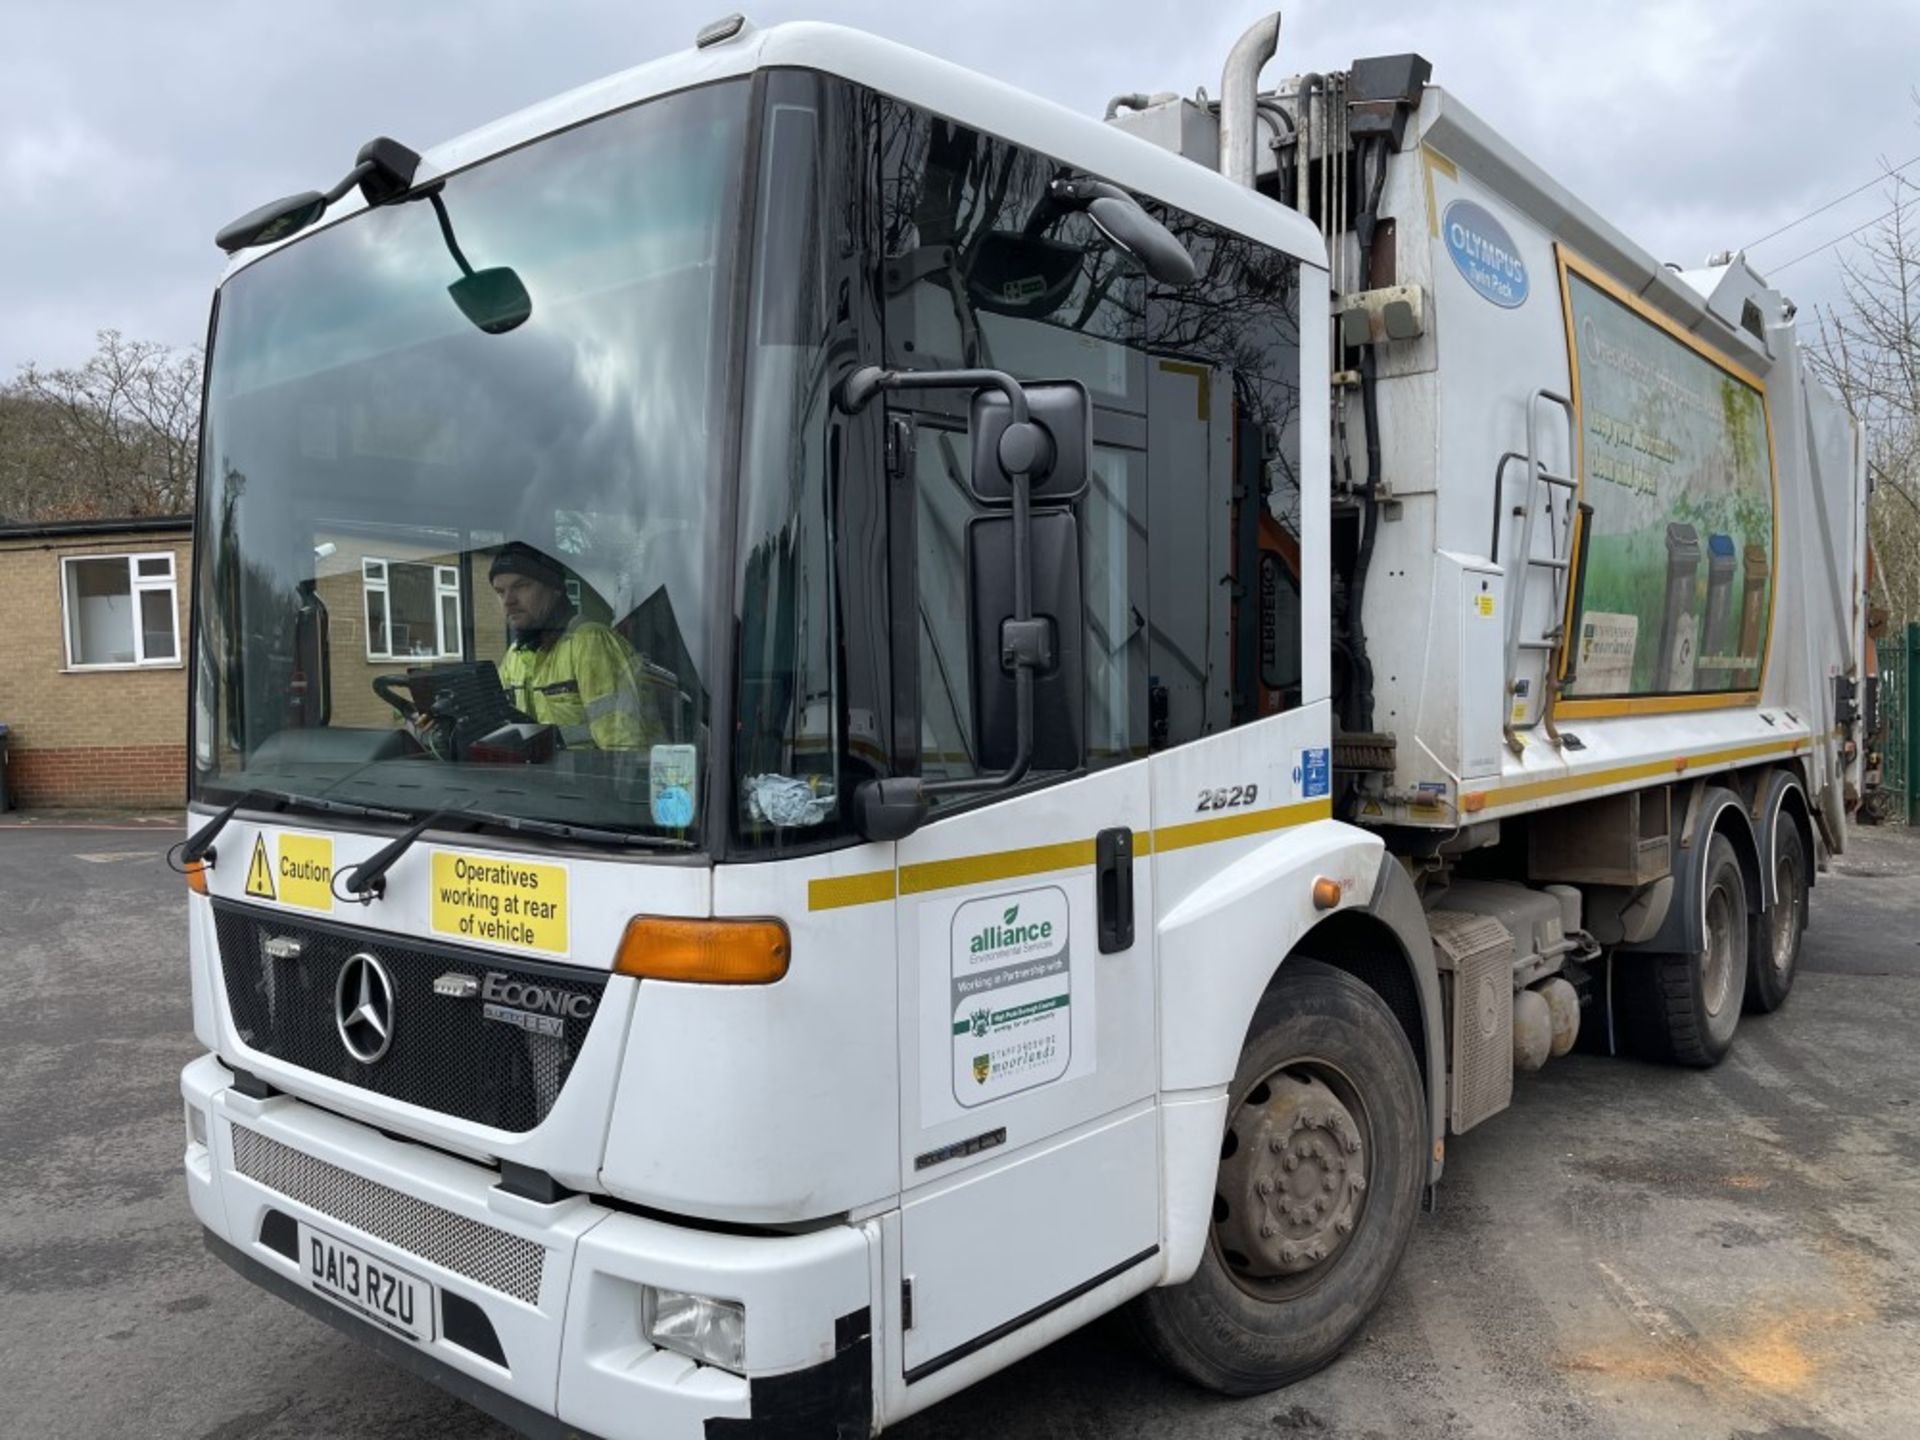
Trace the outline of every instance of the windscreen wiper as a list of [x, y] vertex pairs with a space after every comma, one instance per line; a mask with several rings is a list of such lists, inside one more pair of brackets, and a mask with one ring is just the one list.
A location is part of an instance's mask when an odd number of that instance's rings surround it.
[[281, 794], [288, 803], [288, 808], [313, 810], [326, 813], [394, 820], [405, 820], [411, 818], [412, 812], [320, 797]]
[[466, 808], [456, 812], [477, 822], [510, 830], [576, 840], [596, 844], [680, 849], [693, 847], [693, 842], [673, 837], [579, 825], [573, 823], [524, 817]]
[[365, 905], [384, 895], [386, 873], [428, 828], [451, 822], [465, 812], [455, 809], [441, 809], [427, 813], [393, 840], [341, 877], [346, 894], [343, 898], [354, 899]]
[[302, 809], [349, 815], [403, 820], [409, 818], [409, 812], [396, 811], [265, 788], [250, 788], [221, 810], [186, 842], [179, 852], [178, 860], [181, 865], [189, 865], [203, 861], [210, 865], [215, 862], [214, 840], [239, 809], [247, 805], [260, 804], [276, 812], [292, 809]]
[[438, 826], [448, 828], [498, 827], [514, 832], [537, 834], [597, 844], [662, 848], [691, 848], [692, 842], [651, 835], [524, 817], [461, 806], [436, 810], [420, 818], [413, 826], [340, 878], [345, 897], [368, 903], [384, 894], [386, 874], [426, 830]]
[[[219, 833], [241, 807], [255, 801], [276, 799], [272, 792], [261, 790], [247, 790], [219, 812], [187, 841], [177, 856], [181, 865], [188, 866], [204, 861], [210, 866], [217, 856], [212, 844]], [[276, 804], [273, 809], [283, 808]]]

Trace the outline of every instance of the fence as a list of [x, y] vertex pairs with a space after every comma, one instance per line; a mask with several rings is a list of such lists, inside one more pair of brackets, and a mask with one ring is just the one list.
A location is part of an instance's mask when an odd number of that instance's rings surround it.
[[1880, 787], [1890, 802], [1883, 813], [1911, 824], [1920, 823], [1920, 718], [1920, 622], [1876, 641], [1879, 679], [1880, 749], [1882, 760]]

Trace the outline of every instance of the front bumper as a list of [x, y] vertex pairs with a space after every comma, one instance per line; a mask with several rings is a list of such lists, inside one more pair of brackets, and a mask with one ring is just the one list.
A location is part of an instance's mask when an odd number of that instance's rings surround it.
[[[494, 1170], [399, 1140], [281, 1094], [259, 1101], [232, 1088], [234, 1076], [215, 1057], [205, 1055], [182, 1071], [182, 1097], [205, 1118], [206, 1145], [188, 1141], [185, 1164], [190, 1202], [215, 1254], [243, 1273], [524, 1433], [539, 1436], [641, 1437], [864, 1436], [874, 1427], [872, 1321], [880, 1254], [878, 1226], [837, 1225], [797, 1236], [719, 1234], [613, 1210], [580, 1195], [543, 1205], [500, 1190]], [[298, 1222], [309, 1225], [430, 1283], [439, 1297], [429, 1339], [418, 1342], [383, 1330], [309, 1289], [289, 1234]], [[743, 1302], [746, 1314], [746, 1375], [736, 1375], [652, 1346], [641, 1333], [641, 1287], [666, 1286]]]

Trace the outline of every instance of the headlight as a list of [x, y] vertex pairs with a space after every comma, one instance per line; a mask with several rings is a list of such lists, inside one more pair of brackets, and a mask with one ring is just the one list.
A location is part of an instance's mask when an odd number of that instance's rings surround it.
[[744, 1306], [738, 1302], [720, 1300], [670, 1289], [646, 1287], [643, 1293], [643, 1324], [646, 1337], [654, 1345], [680, 1353], [700, 1362], [738, 1373], [744, 1370]]

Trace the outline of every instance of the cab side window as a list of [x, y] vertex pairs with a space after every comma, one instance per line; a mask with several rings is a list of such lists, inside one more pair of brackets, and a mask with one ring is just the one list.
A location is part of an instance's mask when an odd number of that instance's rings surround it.
[[[1274, 598], [1298, 572], [1298, 268], [1281, 256], [1190, 216], [1149, 205], [1194, 253], [1201, 275], [1178, 292], [1151, 281], [1079, 213], [1059, 213], [1047, 198], [1051, 180], [1077, 173], [1055, 160], [882, 97], [874, 97], [887, 364], [906, 369], [994, 367], [1024, 380], [1078, 380], [1094, 402], [1091, 484], [1072, 507], [1080, 564], [1085, 762], [1093, 768], [1124, 762], [1298, 703], [1298, 604]], [[969, 488], [965, 394], [902, 392], [892, 410], [912, 424], [911, 484], [898, 487], [894, 524], [912, 531], [912, 596], [894, 598], [895, 627], [911, 622], [918, 642], [894, 651], [919, 706], [918, 752], [895, 757], [930, 778], [961, 778], [985, 770], [977, 739], [968, 596], [969, 530], [988, 513]], [[1271, 552], [1268, 614], [1259, 614], [1264, 553]]]

